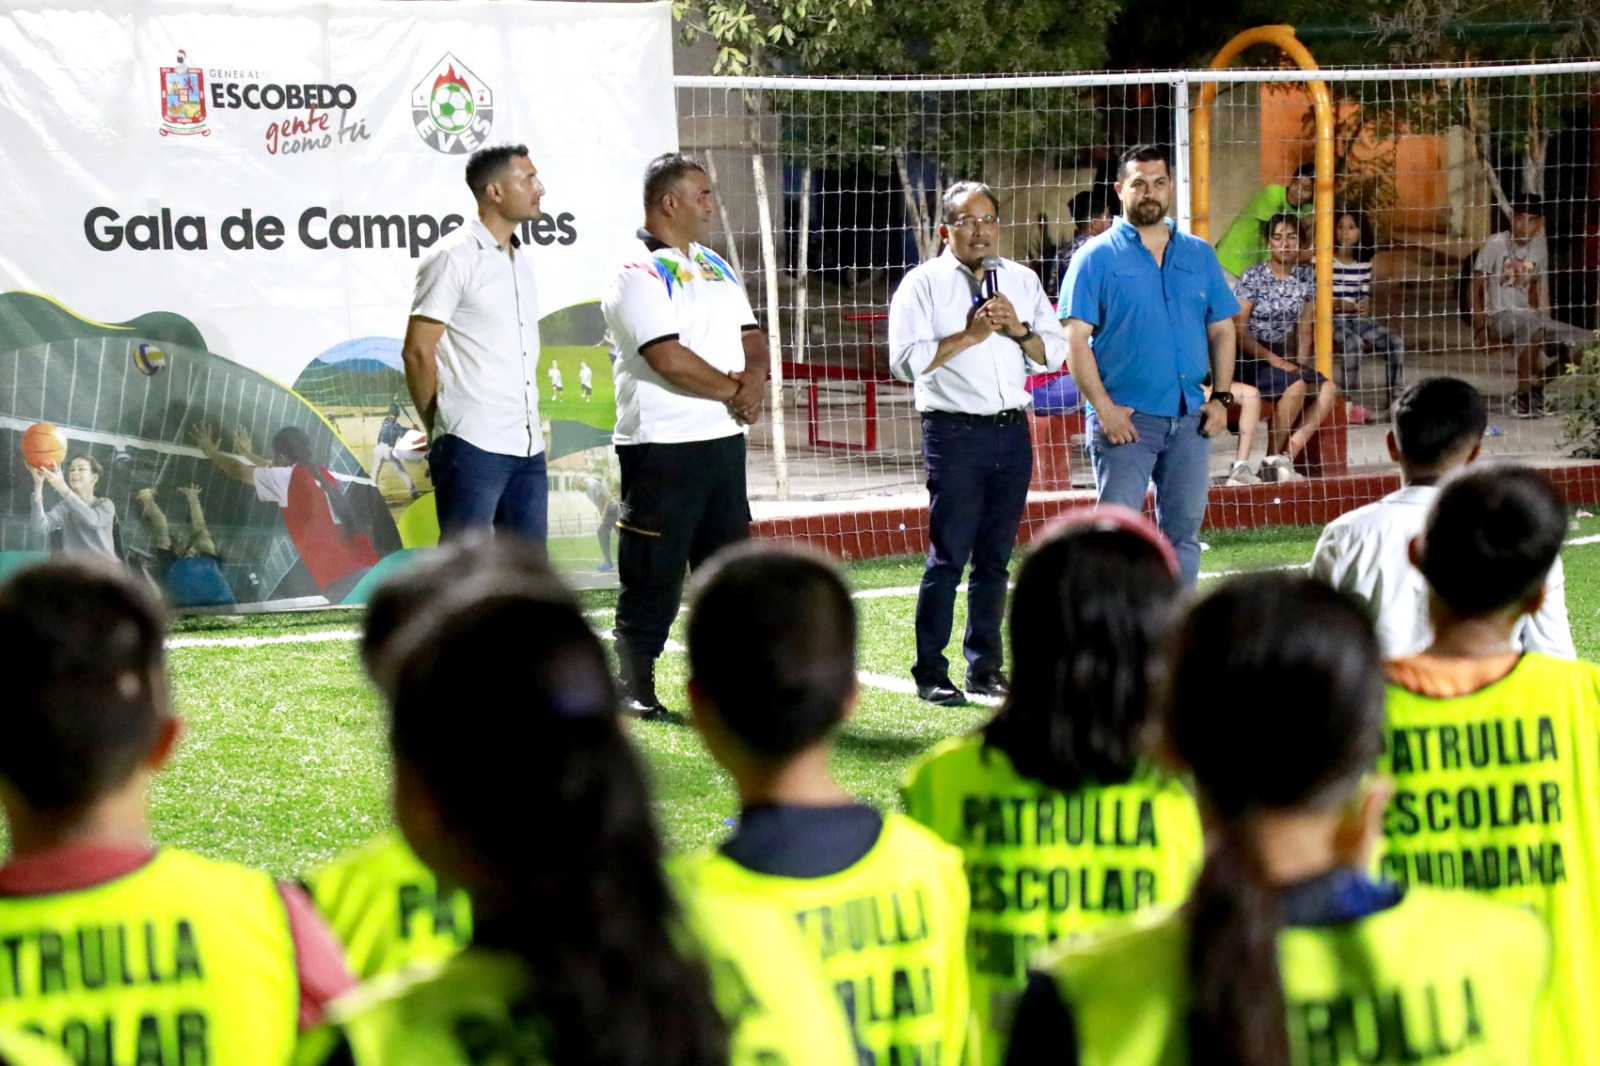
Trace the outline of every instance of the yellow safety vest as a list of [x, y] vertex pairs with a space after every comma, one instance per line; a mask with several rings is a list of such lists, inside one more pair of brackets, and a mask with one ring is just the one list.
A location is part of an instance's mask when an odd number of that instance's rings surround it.
[[1545, 916], [1555, 947], [1549, 1021], [1541, 1035], [1541, 1063], [1600, 1063], [1600, 1014], [1591, 1003], [1600, 984], [1600, 667], [1527, 653], [1506, 677], [1476, 692], [1448, 699], [1429, 698], [1390, 684], [1383, 768], [1395, 779], [1396, 793], [1385, 815], [1385, 848], [1379, 864], [1384, 876], [1398, 883], [1480, 891], [1501, 902], [1521, 905]]
[[[1441, 1066], [1556, 1066], [1554, 1060], [1534, 1059], [1535, 1014], [1549, 965], [1549, 943], [1537, 916], [1462, 894], [1415, 889], [1394, 907], [1344, 925], [1284, 929], [1279, 940], [1279, 957], [1287, 1004], [1292, 1066], [1437, 1063]], [[1180, 1066], [1188, 1062], [1186, 1021], [1190, 1001], [1186, 957], [1189, 933], [1178, 914], [1142, 916], [1087, 942], [1050, 949], [1042, 963], [1073, 1013], [1081, 1066]]]
[[291, 1061], [298, 1027], [299, 991], [295, 951], [284, 902], [269, 875], [165, 848], [142, 867], [122, 877], [81, 890], [45, 895], [0, 897], [0, 1026], [29, 1029], [62, 1046], [80, 1066], [160, 1062], [167, 1066], [257, 1066]]
[[543, 1017], [530, 1005], [531, 982], [524, 962], [513, 953], [471, 945], [459, 953], [436, 964], [418, 964], [401, 973], [385, 975], [340, 998], [328, 1009], [323, 1025], [304, 1038], [297, 1059], [299, 1066], [316, 1066], [326, 1060], [344, 1038], [356, 1066], [475, 1066], [480, 1063], [513, 1063], [519, 1066], [536, 1066], [548, 1062]]
[[903, 792], [907, 813], [964, 852], [971, 896], [971, 923], [968, 955], [981, 1061], [992, 1066], [1001, 1062], [1016, 1002], [1026, 984], [1027, 966], [1045, 944], [1095, 928], [1109, 920], [1152, 906], [1180, 902], [1187, 894], [1204, 855], [1198, 812], [1191, 794], [1174, 779], [1143, 773], [1127, 784], [1063, 793], [1017, 773], [1005, 752], [984, 745], [980, 736], [967, 736], [940, 744], [908, 776]]
[[684, 859], [685, 874], [695, 879], [709, 908], [725, 900], [743, 900], [793, 917], [803, 944], [819, 959], [826, 979], [833, 985], [853, 1034], [861, 1066], [919, 1063], [923, 1066], [960, 1066], [972, 1021], [965, 952], [968, 915], [968, 891], [959, 853], [904, 816], [889, 814], [876, 844], [860, 861], [841, 873], [815, 878], [792, 878], [755, 873], [715, 851]]
[[441, 961], [463, 948], [471, 939], [471, 903], [461, 890], [441, 892], [434, 874], [417, 858], [399, 832], [390, 830], [308, 875], [306, 882], [315, 905], [345, 949], [352, 971], [362, 981], [413, 965]]
[[[533, 981], [523, 961], [512, 953], [474, 945], [434, 966], [420, 964], [403, 973], [382, 976], [331, 1006], [326, 1024], [305, 1038], [298, 1059], [299, 1066], [321, 1066], [344, 1040], [356, 1066], [476, 1066], [493, 1063], [539, 1066], [549, 1061], [548, 1027], [532, 996]], [[712, 948], [708, 961], [718, 1005], [731, 1024], [731, 1066], [852, 1066], [855, 1057], [847, 1033], [819, 978], [803, 972], [808, 963], [792, 933], [777, 922], [746, 924], [741, 914], [727, 932], [761, 937], [738, 946], [736, 957]], [[766, 963], [769, 969], [747, 968], [755, 959]], [[783, 969], [797, 963], [803, 968], [799, 974]]]
[[0, 1066], [72, 1066], [72, 1061], [61, 1048], [31, 1033], [12, 1030], [0, 1030]]
[[700, 883], [698, 874], [704, 866], [673, 863], [674, 880], [696, 948], [709, 967], [718, 1004], [732, 1031], [730, 1062], [735, 1066], [857, 1066], [853, 1039], [819, 964], [804, 945], [788, 917], [760, 900], [728, 894], [712, 896]]

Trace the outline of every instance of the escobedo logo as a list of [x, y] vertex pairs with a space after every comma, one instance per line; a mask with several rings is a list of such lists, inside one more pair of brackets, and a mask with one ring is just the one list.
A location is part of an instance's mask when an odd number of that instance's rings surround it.
[[186, 52], [179, 50], [174, 67], [160, 67], [162, 136], [199, 134], [208, 137], [211, 132], [206, 126], [206, 108], [204, 74], [201, 70], [186, 65]]
[[493, 91], [454, 54], [446, 53], [413, 89], [411, 96], [413, 119], [418, 134], [429, 147], [444, 154], [463, 154], [472, 152], [484, 144], [493, 124]]

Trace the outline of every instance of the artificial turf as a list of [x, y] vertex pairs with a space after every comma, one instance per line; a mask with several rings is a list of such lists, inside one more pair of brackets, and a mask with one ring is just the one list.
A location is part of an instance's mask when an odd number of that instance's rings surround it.
[[[361, 624], [356, 612], [331, 610], [231, 618], [194, 616], [175, 622], [169, 661], [175, 704], [186, 720], [186, 735], [172, 764], [154, 779], [150, 794], [153, 831], [159, 841], [266, 868], [279, 876], [296, 876], [389, 824], [382, 715], [378, 700], [361, 675], [350, 633]], [[982, 705], [947, 709], [921, 704], [908, 689], [913, 610], [921, 560], [901, 558], [851, 564], [847, 577], [856, 591], [881, 590], [857, 600], [861, 621], [860, 668], [867, 677], [856, 713], [842, 730], [833, 767], [845, 787], [872, 803], [895, 805], [900, 777], [917, 757], [942, 738], [973, 729], [990, 711]], [[635, 723], [629, 726], [652, 768], [662, 826], [674, 850], [705, 846], [723, 835], [736, 808], [727, 781], [685, 723]], [[1600, 518], [1576, 518], [1564, 556], [1572, 631], [1581, 656], [1600, 659]], [[1289, 527], [1212, 535], [1201, 565], [1207, 574], [1303, 564], [1311, 557], [1317, 530]], [[494, 688], [504, 707], [501, 727], [485, 743], [517, 743], [519, 732], [514, 665]], [[682, 709], [683, 653], [669, 651], [660, 663], [660, 688], [667, 705]], [[585, 593], [583, 603], [598, 631], [608, 631], [615, 593]], [[440, 708], [440, 728], [450, 728], [449, 708]], [[964, 627], [963, 605], [958, 601], [955, 631]], [[507, 811], [507, 826], [515, 827], [519, 814]], [[672, 638], [682, 642], [682, 616]]]

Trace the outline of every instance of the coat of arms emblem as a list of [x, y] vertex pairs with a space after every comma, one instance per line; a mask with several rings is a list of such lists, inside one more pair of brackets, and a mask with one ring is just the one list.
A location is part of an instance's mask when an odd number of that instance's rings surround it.
[[211, 132], [206, 126], [206, 108], [204, 75], [201, 70], [187, 65], [185, 51], [179, 50], [175, 66], [160, 67], [162, 136], [200, 134], [208, 137]]

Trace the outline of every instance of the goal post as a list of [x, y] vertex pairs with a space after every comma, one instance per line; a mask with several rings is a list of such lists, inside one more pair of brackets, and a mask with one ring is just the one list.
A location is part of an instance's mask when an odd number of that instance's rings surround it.
[[[1286, 186], [1299, 164], [1320, 161], [1332, 180], [1319, 181], [1305, 246], [1327, 248], [1328, 272], [1312, 286], [1322, 368], [1339, 392], [1299, 466], [1305, 481], [1246, 487], [1221, 484], [1239, 458], [1253, 466], [1292, 429], [1275, 403], [1257, 425], [1214, 441], [1210, 522], [1221, 525], [1324, 521], [1394, 487], [1386, 414], [1397, 388], [1429, 376], [1453, 375], [1474, 383], [1492, 404], [1485, 455], [1563, 467], [1577, 463], [1597, 385], [1586, 353], [1600, 320], [1600, 109], [1593, 97], [1600, 62], [1316, 70], [1313, 78], [1328, 91], [1321, 122], [1306, 71], [1271, 68], [946, 78], [676, 78], [681, 147], [715, 156], [724, 214], [713, 239], [740, 252], [747, 286], [765, 321], [784, 324], [775, 397], [784, 421], [762, 423], [750, 436], [750, 487], [757, 521], [818, 530], [846, 553], [918, 549], [918, 510], [926, 506], [920, 430], [909, 386], [890, 377], [886, 309], [899, 278], [938, 248], [939, 192], [955, 180], [981, 179], [1002, 199], [1001, 254], [1034, 268], [1054, 298], [1077, 234], [1097, 224], [1073, 214], [1117, 205], [1114, 161], [1126, 146], [1147, 140], [1169, 147], [1182, 198], [1173, 208], [1175, 223], [1220, 243], [1264, 189]], [[1068, 379], [1039, 376], [1034, 385], [1035, 481], [1029, 521], [1082, 499], [1092, 486], [1083, 445], [1082, 409]], [[1594, 485], [1595, 472], [1578, 470], [1564, 484]], [[1536, 213], [1514, 233], [1513, 205]], [[766, 178], [765, 204], [758, 202], [756, 159]], [[1334, 277], [1344, 286], [1361, 295], [1336, 300]], [[1341, 245], [1340, 219], [1359, 236]]]

